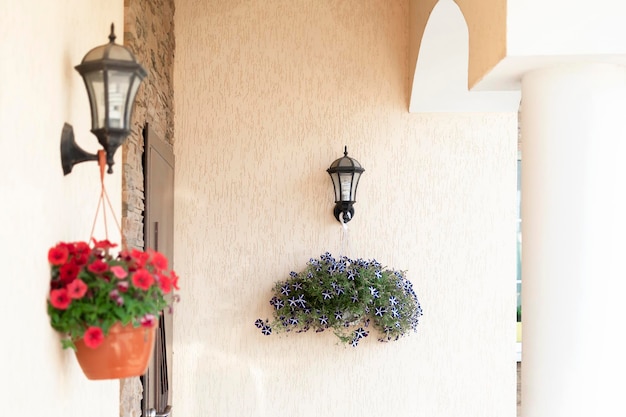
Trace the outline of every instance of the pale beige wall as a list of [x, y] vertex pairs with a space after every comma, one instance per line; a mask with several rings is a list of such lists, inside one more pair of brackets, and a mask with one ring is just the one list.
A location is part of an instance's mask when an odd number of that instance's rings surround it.
[[[86, 150], [95, 151], [98, 143], [90, 131], [89, 103], [82, 80], [73, 68], [92, 47], [106, 43], [111, 21], [116, 23], [122, 40], [123, 0], [86, 2], [79, 0], [23, 2], [2, 0], [0, 9], [0, 147], [3, 156], [0, 165], [0, 248], [3, 264], [2, 278], [3, 300], [0, 306], [3, 333], [0, 352], [3, 381], [0, 385], [2, 415], [43, 415], [55, 417], [86, 416], [114, 416], [118, 414], [119, 386], [117, 382], [90, 382], [83, 376], [71, 351], [62, 351], [57, 334], [50, 328], [46, 308], [49, 279], [47, 249], [60, 240], [88, 239], [98, 196], [99, 176], [96, 163], [77, 165], [70, 176], [63, 177], [60, 160], [59, 141], [64, 121], [74, 124], [77, 140]], [[119, 217], [120, 195], [120, 159], [118, 155], [115, 174], [106, 178], [109, 194]]]
[[[468, 114], [410, 115], [406, 110], [408, 83], [408, 1], [232, 1], [179, 0], [176, 4], [175, 126], [176, 180], [175, 262], [182, 279], [182, 302], [176, 306], [175, 322], [174, 405], [179, 415], [196, 416], [443, 416], [510, 417], [515, 416], [515, 224], [516, 114]], [[350, 256], [375, 257], [387, 265], [407, 270], [426, 310], [418, 332], [396, 343], [380, 344], [371, 338], [355, 349], [338, 346], [330, 333], [264, 337], [253, 325], [255, 319], [272, 314], [268, 301], [272, 285], [326, 250], [339, 253], [341, 228], [332, 216], [332, 186], [326, 169], [344, 147], [366, 168], [360, 184], [355, 218], [350, 224]]]
[[593, 56], [585, 60], [597, 62], [609, 58], [623, 66], [625, 61], [615, 59], [626, 54], [626, 46], [623, 41], [626, 36], [626, 25], [624, 25], [624, 2], [612, 0], [595, 0], [591, 2], [584, 1], [558, 0], [547, 1], [539, 0], [507, 0], [507, 55], [512, 57], [539, 56], [565, 56], [572, 55]]

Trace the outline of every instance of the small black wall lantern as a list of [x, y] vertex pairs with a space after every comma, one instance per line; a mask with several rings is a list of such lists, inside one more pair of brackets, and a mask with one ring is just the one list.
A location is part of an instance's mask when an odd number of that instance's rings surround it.
[[353, 205], [356, 201], [356, 193], [360, 177], [364, 170], [358, 161], [352, 158], [348, 157], [347, 146], [344, 149], [344, 156], [334, 161], [327, 170], [332, 179], [335, 196], [335, 201], [334, 216], [339, 222], [346, 223], [350, 221], [354, 215], [354, 210]]
[[[91, 132], [95, 135], [106, 153], [106, 160], [108, 167], [108, 173], [113, 173], [112, 168], [115, 151], [123, 142], [130, 132], [130, 122], [134, 100], [140, 84], [147, 73], [143, 67], [137, 62], [130, 50], [123, 46], [115, 43], [114, 25], [111, 23], [111, 32], [109, 36], [109, 43], [94, 48], [87, 53], [80, 64], [75, 67], [83, 78], [89, 98], [92, 124]], [[74, 164], [98, 159], [97, 155], [88, 153], [79, 147], [75, 142], [72, 126], [66, 123], [63, 128], [61, 139], [61, 156], [64, 175], [70, 174]]]

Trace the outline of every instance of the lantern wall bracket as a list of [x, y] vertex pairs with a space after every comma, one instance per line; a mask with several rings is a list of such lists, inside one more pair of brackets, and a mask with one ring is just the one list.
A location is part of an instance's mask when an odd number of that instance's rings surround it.
[[333, 214], [337, 220], [341, 223], [348, 223], [354, 216], [355, 211], [352, 202], [337, 202], [334, 208]]
[[[61, 136], [61, 143], [60, 147], [61, 151], [61, 159], [64, 175], [71, 173], [73, 166], [79, 163], [89, 161], [98, 161], [98, 157], [97, 154], [92, 154], [85, 151], [76, 143], [72, 126], [68, 123], [64, 123]], [[109, 166], [109, 173], [113, 171]]]

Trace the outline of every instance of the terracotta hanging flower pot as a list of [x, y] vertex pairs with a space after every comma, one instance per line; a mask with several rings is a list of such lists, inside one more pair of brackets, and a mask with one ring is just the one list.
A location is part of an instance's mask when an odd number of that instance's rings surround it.
[[77, 360], [87, 378], [93, 380], [128, 378], [144, 374], [148, 366], [153, 351], [156, 323], [149, 327], [140, 326], [136, 328], [131, 324], [124, 326], [118, 323], [111, 327], [108, 334], [96, 348], [88, 347], [82, 339], [75, 341]]
[[[178, 287], [178, 277], [174, 271], [168, 269], [168, 259], [162, 254], [153, 250], [124, 249], [116, 255], [111, 252], [116, 245], [108, 241], [98, 241], [94, 239], [92, 245], [85, 242], [58, 243], [49, 250], [48, 257], [51, 267], [50, 290], [48, 302], [48, 310], [51, 326], [61, 333], [61, 343], [64, 348], [74, 348], [80, 365], [89, 379], [113, 379], [142, 375], [145, 371], [151, 355], [154, 341], [155, 326], [162, 311], [179, 298], [174, 292]], [[122, 327], [120, 323], [133, 323], [140, 327], [134, 328], [132, 324]]]

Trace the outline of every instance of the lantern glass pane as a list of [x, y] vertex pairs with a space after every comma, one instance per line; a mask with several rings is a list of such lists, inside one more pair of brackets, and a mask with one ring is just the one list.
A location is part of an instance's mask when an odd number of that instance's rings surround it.
[[127, 61], [134, 62], [134, 58], [131, 53], [128, 49], [122, 46], [116, 44], [110, 45], [107, 59]]
[[341, 192], [340, 197], [340, 201], [352, 201], [351, 195], [352, 179], [352, 173], [339, 173], [340, 182], [340, 186]]
[[356, 195], [357, 189], [361, 174], [360, 172], [355, 172], [353, 176], [352, 184], [352, 188], [351, 201], [356, 201]]
[[336, 173], [330, 173], [331, 178], [333, 183], [333, 187], [335, 195], [335, 202], [341, 201], [340, 200], [340, 188], [339, 177], [338, 173], [334, 172]]
[[126, 129], [126, 120], [125, 115], [127, 99], [126, 99], [128, 92], [130, 80], [132, 73], [115, 70], [110, 70], [108, 73], [108, 102], [109, 110], [108, 115], [110, 128], [115, 128]]
[[99, 129], [105, 127], [105, 101], [104, 80], [103, 71], [94, 71], [83, 75], [88, 93], [91, 108], [92, 126], [93, 130]]
[[126, 127], [130, 126], [130, 120], [132, 112], [132, 107], [139, 87], [142, 81], [141, 77], [136, 76], [133, 74], [129, 91], [126, 99], [125, 118], [125, 125]]
[[105, 53], [107, 50], [107, 45], [103, 45], [95, 48], [89, 51], [85, 56], [82, 61], [82, 63], [84, 63], [92, 61], [102, 60], [104, 57]]

